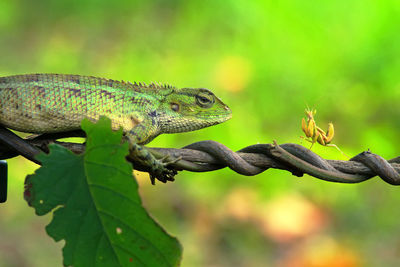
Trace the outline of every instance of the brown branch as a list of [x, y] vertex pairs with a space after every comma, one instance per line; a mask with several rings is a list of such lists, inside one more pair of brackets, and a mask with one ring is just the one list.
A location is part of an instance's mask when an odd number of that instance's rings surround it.
[[[178, 170], [185, 170], [195, 172], [211, 171], [227, 167], [242, 175], [250, 176], [258, 174], [270, 168], [286, 170], [297, 176], [309, 175], [327, 181], [345, 183], [356, 183], [364, 181], [376, 176], [380, 177], [389, 184], [400, 185], [400, 157], [395, 158], [388, 161], [381, 157], [368, 151], [359, 154], [348, 161], [334, 160], [326, 160], [303, 146], [295, 144], [262, 144], [252, 145], [235, 152], [222, 144], [214, 141], [203, 141], [192, 144], [181, 149], [167, 148], [148, 148], [156, 158], [162, 158], [168, 155], [170, 160], [182, 158], [168, 167]], [[58, 138], [76, 136], [82, 136], [82, 132], [75, 132], [34, 136], [23, 139], [4, 128], [0, 128], [0, 143], [5, 145], [0, 147], [0, 160], [20, 155], [39, 164], [35, 157], [41, 151], [48, 152], [48, 144], [55, 143], [61, 145], [77, 153], [83, 153], [85, 149], [85, 144], [54, 141]], [[147, 167], [139, 164], [132, 155], [128, 155], [127, 158], [137, 170], [148, 171]]]

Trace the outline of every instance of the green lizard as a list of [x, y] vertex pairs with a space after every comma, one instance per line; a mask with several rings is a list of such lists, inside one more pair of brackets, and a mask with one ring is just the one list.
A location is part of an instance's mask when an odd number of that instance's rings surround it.
[[231, 110], [209, 90], [200, 88], [178, 88], [168, 85], [133, 83], [93, 77], [76, 75], [48, 74], [31, 74], [0, 77], [0, 124], [15, 130], [32, 133], [52, 133], [79, 130], [82, 119], [87, 118], [93, 121], [97, 121], [101, 115], [111, 118], [113, 130], [122, 127], [125, 136], [129, 139], [130, 147], [134, 155], [150, 168], [151, 180], [154, 184], [154, 177], [163, 182], [172, 180], [176, 172], [166, 167], [168, 163], [155, 159], [142, 145], [149, 142], [161, 133], [174, 133], [191, 131], [221, 123], [231, 118]]

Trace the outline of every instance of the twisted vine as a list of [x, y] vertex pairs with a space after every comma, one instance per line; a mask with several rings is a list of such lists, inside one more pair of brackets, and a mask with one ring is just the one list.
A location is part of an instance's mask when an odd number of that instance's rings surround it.
[[[392, 185], [400, 185], [400, 157], [388, 160], [368, 150], [360, 153], [348, 161], [338, 160], [327, 160], [301, 145], [289, 143], [279, 145], [275, 142], [271, 144], [262, 144], [250, 145], [235, 152], [222, 144], [214, 141], [202, 141], [191, 144], [180, 149], [170, 148], [148, 148], [153, 155], [159, 159], [168, 156], [171, 161], [179, 159], [168, 167], [179, 171], [183, 170], [197, 172], [213, 171], [227, 167], [242, 175], [253, 176], [272, 168], [286, 170], [299, 177], [306, 174], [326, 181], [344, 183], [357, 183], [365, 181], [373, 177], [378, 176], [384, 181]], [[24, 139], [5, 128], [0, 127], [0, 143], [4, 144], [0, 148], [0, 159], [5, 159], [20, 155], [40, 165], [40, 162], [34, 157], [42, 151], [48, 152], [48, 144], [55, 143], [61, 145], [77, 153], [83, 153], [85, 149], [85, 144], [55, 141], [59, 138], [77, 136], [83, 136], [81, 131], [33, 136]], [[147, 166], [141, 166], [131, 154], [126, 157], [137, 170], [147, 171]]]

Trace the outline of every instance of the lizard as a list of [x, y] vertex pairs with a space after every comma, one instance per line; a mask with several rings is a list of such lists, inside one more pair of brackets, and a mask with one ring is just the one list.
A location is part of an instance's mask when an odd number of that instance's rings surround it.
[[28, 133], [45, 134], [74, 131], [80, 129], [81, 122], [85, 117], [92, 121], [96, 121], [102, 116], [110, 117], [113, 131], [122, 128], [124, 136], [129, 141], [130, 151], [150, 169], [150, 178], [153, 185], [157, 179], [163, 182], [174, 180], [175, 171], [167, 167], [168, 163], [157, 159], [143, 146], [151, 141], [160, 134], [186, 132], [196, 130], [224, 122], [232, 117], [231, 109], [226, 105], [208, 89], [200, 88], [178, 88], [167, 84], [127, 82], [89, 76], [62, 74], [26, 74], [0, 77], [0, 124], [11, 129]]

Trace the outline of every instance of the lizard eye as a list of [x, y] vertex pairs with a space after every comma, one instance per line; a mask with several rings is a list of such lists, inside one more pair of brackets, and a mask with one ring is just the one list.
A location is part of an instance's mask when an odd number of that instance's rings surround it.
[[214, 95], [209, 92], [201, 92], [195, 97], [196, 99], [196, 103], [200, 106], [204, 108], [208, 108], [212, 106], [214, 104], [215, 100], [215, 99]]
[[176, 112], [178, 112], [180, 108], [179, 105], [180, 104], [175, 103], [171, 103], [171, 105], [170, 105], [172, 110]]

